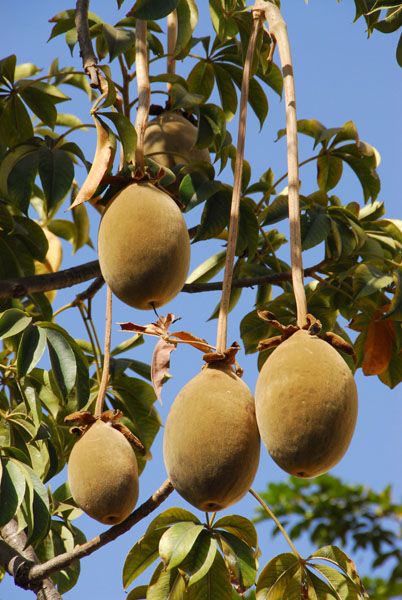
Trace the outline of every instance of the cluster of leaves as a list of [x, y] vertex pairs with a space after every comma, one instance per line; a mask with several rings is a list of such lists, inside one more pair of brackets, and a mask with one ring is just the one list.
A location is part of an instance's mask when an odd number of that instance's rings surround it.
[[[373, 576], [364, 579], [368, 591], [373, 593], [375, 599], [394, 597], [402, 592], [402, 547], [401, 543], [402, 529], [402, 504], [397, 504], [393, 501], [391, 487], [387, 486], [381, 493], [359, 484], [348, 484], [336, 477], [329, 475], [324, 475], [312, 480], [303, 480], [293, 477], [282, 483], [270, 483], [262, 496], [289, 531], [290, 537], [294, 540], [307, 535], [313, 545], [320, 545], [339, 543], [348, 548], [354, 553], [361, 549], [370, 549], [373, 556], [371, 568], [392, 567], [388, 581], [383, 581], [379, 576], [377, 580]], [[257, 522], [266, 521], [267, 515], [262, 509], [258, 509]], [[277, 531], [273, 530], [271, 534], [276, 535]]]
[[151, 564], [160, 559], [148, 585], [138, 586], [129, 593], [128, 600], [140, 599], [153, 600], [169, 598], [182, 598], [188, 600], [213, 600], [217, 598], [231, 600], [242, 597], [247, 590], [251, 589], [250, 596], [260, 600], [272, 600], [286, 598], [345, 598], [359, 600], [366, 597], [366, 593], [352, 561], [336, 546], [324, 546], [304, 560], [295, 554], [285, 553], [277, 556], [266, 565], [256, 581], [259, 553], [256, 530], [250, 521], [239, 515], [226, 516], [216, 521], [210, 520], [203, 525], [194, 514], [182, 509], [172, 508], [162, 513], [152, 521], [143, 537], [133, 546], [126, 559], [123, 572], [123, 583], [126, 588]]
[[[402, 3], [397, 0], [355, 0], [356, 12], [355, 20], [363, 16], [366, 22], [369, 36], [376, 30], [387, 34], [396, 32], [402, 25]], [[398, 63], [402, 68], [402, 33], [397, 44], [396, 57]]]

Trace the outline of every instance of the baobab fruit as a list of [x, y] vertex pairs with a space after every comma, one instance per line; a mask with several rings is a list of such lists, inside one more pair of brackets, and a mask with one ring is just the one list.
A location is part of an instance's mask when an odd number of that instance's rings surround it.
[[167, 111], [158, 116], [157, 118], [149, 122], [145, 133], [144, 150], [144, 154], [161, 165], [171, 169], [178, 164], [187, 164], [193, 162], [205, 161], [210, 162], [210, 156], [207, 149], [200, 149], [195, 146], [197, 135], [197, 128], [187, 119], [178, 112]]
[[179, 208], [170, 196], [149, 183], [133, 183], [121, 191], [113, 198], [103, 214], [99, 229], [98, 244], [99, 259], [102, 275], [114, 294], [128, 305], [140, 309], [156, 308], [166, 303], [178, 294], [184, 284], [188, 272], [190, 256], [190, 241], [185, 221]]
[[166, 422], [163, 446], [164, 460], [168, 475], [173, 485], [182, 497], [202, 511], [216, 511], [227, 507], [239, 500], [247, 493], [253, 481], [259, 463], [260, 439], [255, 417], [254, 399], [247, 385], [228, 367], [208, 365], [180, 391], [171, 408]]
[[330, 344], [303, 330], [299, 330], [278, 346], [263, 365], [257, 381], [256, 392], [256, 417], [261, 437], [274, 461], [286, 472], [301, 477], [313, 477], [326, 472], [340, 461], [348, 447], [354, 431], [357, 415], [357, 391], [353, 376], [346, 362]]
[[122, 433], [113, 428], [111, 424], [97, 420], [83, 435], [76, 443], [72, 449], [68, 463], [68, 479], [72, 496], [79, 507], [91, 517], [105, 524], [116, 524], [124, 520], [133, 510], [137, 502], [139, 489], [137, 460], [134, 452], [130, 444]]

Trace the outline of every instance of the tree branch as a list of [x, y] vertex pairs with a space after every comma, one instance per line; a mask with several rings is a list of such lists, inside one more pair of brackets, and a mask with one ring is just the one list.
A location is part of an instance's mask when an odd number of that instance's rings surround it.
[[[83, 300], [95, 294], [104, 283], [101, 274], [98, 261], [93, 261], [81, 265], [53, 273], [6, 280], [0, 281], [0, 298], [19, 298], [33, 293], [64, 289], [92, 279], [96, 279], [87, 290], [76, 297]], [[238, 279], [232, 282], [232, 287], [241, 288], [267, 284], [278, 284], [292, 279], [291, 271]], [[221, 290], [223, 281], [218, 282], [185, 284], [181, 290], [186, 293], [196, 293]], [[319, 271], [326, 263], [322, 260], [320, 263], [304, 269], [304, 275], [308, 276], [315, 271]]]
[[75, 24], [76, 24], [78, 40], [84, 70], [90, 79], [91, 83], [90, 82], [91, 87], [101, 89], [101, 82], [97, 65], [97, 58], [94, 52], [90, 36], [88, 21], [88, 16], [89, 0], [77, 0], [76, 7]]
[[27, 575], [32, 565], [40, 563], [37, 556], [31, 545], [26, 548], [27, 537], [24, 531], [18, 531], [18, 524], [16, 519], [12, 519], [8, 524], [1, 528], [0, 553], [0, 561], [5, 567], [8, 573], [14, 578], [16, 585], [27, 589], [31, 589], [37, 596], [37, 600], [61, 600], [61, 596], [56, 589], [53, 583], [49, 578], [45, 577], [38, 581], [33, 583], [27, 582]]
[[121, 523], [112, 527], [89, 541], [76, 547], [70, 552], [64, 553], [42, 564], [31, 566], [27, 574], [27, 582], [31, 585], [42, 581], [51, 574], [60, 570], [68, 566], [74, 561], [88, 556], [107, 544], [113, 541], [123, 534], [130, 530], [133, 526], [146, 517], [164, 502], [174, 489], [169, 480], [166, 480], [154, 494], [134, 511], [127, 519]]

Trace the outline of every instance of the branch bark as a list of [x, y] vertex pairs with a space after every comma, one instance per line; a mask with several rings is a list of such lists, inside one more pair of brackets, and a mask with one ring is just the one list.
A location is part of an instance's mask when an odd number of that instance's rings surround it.
[[119, 524], [114, 526], [87, 542], [74, 548], [71, 552], [64, 553], [42, 564], [32, 566], [29, 570], [28, 575], [28, 582], [31, 584], [42, 580], [51, 574], [68, 566], [74, 561], [88, 556], [107, 544], [113, 541], [123, 534], [130, 530], [133, 526], [146, 517], [162, 504], [173, 491], [174, 489], [169, 480], [166, 480], [154, 494], [134, 511], [126, 520]]
[[[76, 297], [82, 300], [92, 297], [104, 283], [102, 278], [98, 261], [93, 261], [75, 267], [48, 274], [31, 276], [0, 281], [0, 298], [19, 298], [33, 293], [64, 289], [92, 279], [96, 279], [89, 289]], [[273, 284], [291, 280], [293, 275], [289, 272], [276, 273], [260, 276], [233, 280], [232, 287], [243, 288], [272, 283]], [[223, 281], [218, 282], [185, 284], [181, 290], [186, 293], [195, 293], [222, 290]], [[321, 262], [304, 270], [304, 275], [307, 276], [316, 271], [320, 271], [326, 263], [322, 260]]]
[[75, 24], [76, 24], [78, 40], [84, 70], [90, 79], [90, 83], [91, 87], [101, 89], [101, 82], [97, 65], [97, 58], [94, 52], [90, 36], [88, 21], [89, 0], [77, 0], [76, 7]]
[[38, 557], [31, 546], [26, 547], [27, 537], [23, 531], [18, 531], [18, 522], [13, 518], [8, 524], [1, 528], [0, 553], [0, 561], [5, 567], [7, 571], [14, 579], [16, 584], [27, 589], [31, 589], [37, 596], [37, 600], [61, 600], [61, 596], [53, 583], [48, 577], [44, 577], [39, 581], [26, 585], [27, 579], [27, 574], [32, 566], [39, 563]]

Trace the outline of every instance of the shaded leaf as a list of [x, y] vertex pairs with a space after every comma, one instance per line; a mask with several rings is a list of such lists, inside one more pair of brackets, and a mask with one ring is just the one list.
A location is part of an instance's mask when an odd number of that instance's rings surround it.
[[131, 549], [126, 558], [123, 569], [123, 585], [125, 589], [150, 565], [159, 557], [159, 542], [162, 536], [167, 529], [168, 525], [151, 531], [147, 531], [145, 535], [141, 537]]
[[198, 525], [191, 522], [183, 522], [172, 525], [163, 535], [159, 544], [159, 554], [166, 568], [172, 569], [181, 563], [188, 554], [193, 546], [197, 538], [203, 529], [203, 525]]
[[24, 331], [19, 344], [17, 355], [17, 371], [18, 377], [22, 377], [29, 373], [34, 368], [40, 360], [44, 352], [46, 345], [46, 332], [42, 329], [33, 325], [29, 325]]
[[214, 528], [220, 528], [225, 530], [241, 539], [248, 545], [255, 548], [257, 547], [257, 532], [252, 522], [246, 518], [240, 515], [229, 515], [223, 517], [214, 523]]
[[46, 205], [48, 213], [55, 209], [60, 201], [64, 199], [70, 188], [74, 177], [74, 167], [71, 159], [65, 151], [57, 148], [50, 149], [45, 147], [41, 147], [38, 152], [39, 166], [39, 173], [46, 201]]

